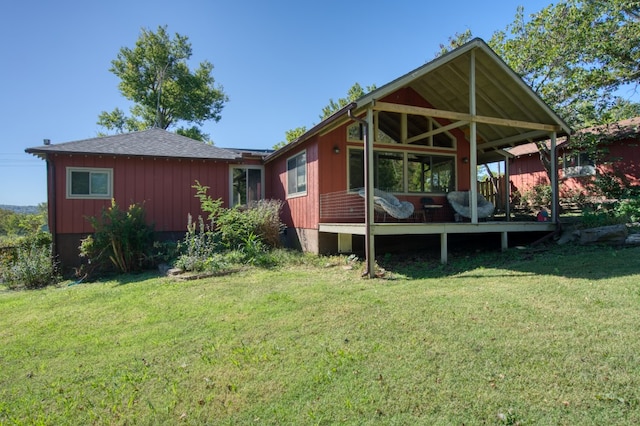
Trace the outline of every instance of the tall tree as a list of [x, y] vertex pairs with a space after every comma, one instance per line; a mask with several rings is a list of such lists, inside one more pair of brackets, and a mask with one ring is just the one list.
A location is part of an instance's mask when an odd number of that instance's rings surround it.
[[[629, 100], [620, 99], [616, 94], [616, 90], [627, 84], [636, 89], [640, 79], [640, 2], [627, 0], [566, 0], [548, 6], [536, 13], [526, 16], [523, 7], [518, 7], [514, 21], [503, 30], [495, 31], [488, 43], [505, 61], [514, 70], [556, 111], [571, 125], [578, 128], [598, 123], [610, 117], [619, 116], [620, 111], [633, 111], [634, 108], [619, 108]], [[440, 55], [465, 43], [473, 37], [470, 29], [449, 38], [448, 43], [440, 46]], [[619, 113], [611, 114], [610, 109], [616, 109]]]
[[[619, 96], [618, 89], [627, 85], [634, 94], [640, 81], [640, 3], [636, 0], [565, 0], [548, 6], [536, 13], [525, 16], [523, 7], [518, 7], [514, 21], [503, 30], [495, 32], [488, 43], [505, 61], [550, 106], [574, 128], [581, 128], [606, 123], [636, 116], [640, 110], [640, 104]], [[472, 39], [471, 30], [450, 37], [447, 44], [440, 46], [440, 55]], [[596, 152], [600, 143], [598, 138], [593, 137], [584, 142], [579, 134], [571, 142], [582, 149], [590, 143], [588, 152]], [[545, 143], [538, 143], [540, 159], [549, 174], [551, 155]]]
[[336, 101], [332, 99], [329, 100], [329, 104], [322, 109], [322, 114], [320, 115], [320, 119], [323, 120], [327, 118], [335, 112], [341, 108], [347, 105], [351, 102], [358, 100], [359, 98], [376, 89], [376, 85], [375, 84], [367, 86], [365, 90], [360, 84], [356, 82], [348, 91], [346, 97], [340, 98]]
[[613, 104], [618, 102], [613, 93], [622, 86], [628, 84], [636, 86], [640, 80], [640, 2], [624, 0], [568, 0], [548, 6], [526, 19], [522, 7], [518, 8], [515, 19], [505, 30], [494, 33], [489, 44], [541, 97], [572, 125], [580, 128], [586, 124], [584, 120], [597, 120], [599, 117], [588, 117], [587, 112], [604, 112]]
[[203, 140], [209, 137], [198, 127], [208, 120], [219, 121], [221, 117], [221, 112], [228, 99], [221, 86], [216, 85], [212, 73], [214, 67], [209, 61], [202, 61], [194, 71], [190, 70], [187, 62], [192, 55], [192, 49], [187, 37], [177, 33], [172, 37], [168, 34], [166, 26], [159, 26], [156, 32], [144, 28], [133, 49], [124, 46], [113, 61], [110, 71], [120, 78], [119, 89], [123, 96], [134, 103], [129, 117], [119, 107], [110, 112], [101, 112], [97, 123], [107, 129], [119, 132], [140, 130], [154, 126], [164, 129], [176, 127], [182, 121], [192, 126], [176, 128], [178, 133]]
[[305, 133], [307, 130], [306, 126], [301, 126], [296, 128], [285, 131], [285, 140], [278, 143], [272, 147], [276, 150], [292, 142]]
[[[321, 121], [327, 118], [340, 109], [370, 92], [376, 89], [375, 84], [366, 87], [366, 91], [357, 81], [348, 91], [346, 97], [340, 98], [336, 101], [330, 98], [328, 105], [322, 108], [322, 112], [320, 116]], [[307, 129], [305, 125], [294, 129], [287, 130], [285, 133], [285, 140], [278, 143], [273, 146], [274, 149], [278, 149], [292, 142], [300, 136], [305, 133]]]

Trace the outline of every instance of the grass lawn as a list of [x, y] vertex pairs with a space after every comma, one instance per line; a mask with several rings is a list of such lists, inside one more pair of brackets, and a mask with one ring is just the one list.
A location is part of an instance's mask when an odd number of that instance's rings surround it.
[[345, 269], [345, 259], [334, 258], [271, 270], [251, 268], [230, 275], [185, 282], [148, 274], [95, 283], [18, 292], [0, 291], [0, 424], [147, 424], [444, 424], [610, 425], [640, 423], [640, 248], [553, 247], [454, 257], [447, 267], [430, 260], [387, 257], [379, 262], [387, 271], [385, 279], [361, 279], [361, 268]]

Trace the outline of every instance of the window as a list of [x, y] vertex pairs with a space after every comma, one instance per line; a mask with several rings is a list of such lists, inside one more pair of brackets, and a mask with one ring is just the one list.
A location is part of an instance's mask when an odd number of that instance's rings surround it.
[[307, 187], [306, 158], [306, 150], [297, 155], [288, 159], [287, 162], [287, 182], [288, 196], [297, 196], [306, 195]]
[[563, 156], [563, 167], [564, 177], [569, 177], [592, 176], [596, 174], [595, 162], [585, 153], [565, 153]]
[[113, 197], [113, 184], [112, 179], [113, 173], [112, 169], [76, 168], [67, 168], [67, 198], [76, 198], [80, 199], [84, 198], [109, 199]]
[[[385, 191], [396, 192], [423, 193], [445, 193], [455, 189], [455, 161], [453, 156], [443, 156], [414, 153], [394, 152], [378, 151], [374, 150], [374, 162], [372, 170], [374, 174], [374, 186]], [[355, 190], [364, 187], [364, 151], [360, 149], [349, 149], [349, 190]]]
[[[381, 144], [408, 144], [441, 148], [448, 148], [453, 149], [456, 145], [456, 140], [448, 131], [440, 130], [442, 126], [433, 118], [419, 115], [399, 113], [383, 111], [375, 112], [374, 119], [375, 126], [374, 133], [374, 142]], [[359, 142], [364, 140], [363, 134], [364, 128], [358, 121], [347, 126], [347, 141], [352, 142]]]
[[408, 156], [408, 172], [409, 176], [408, 187], [408, 191], [414, 193], [445, 193], [454, 190], [455, 186], [454, 171], [454, 158], [449, 156], [436, 156], [410, 153]]
[[254, 203], [264, 198], [263, 189], [263, 173], [261, 168], [241, 167], [231, 167], [231, 205], [250, 206]]
[[347, 141], [356, 142], [364, 140], [364, 127], [362, 123], [357, 122], [352, 124], [347, 127]]

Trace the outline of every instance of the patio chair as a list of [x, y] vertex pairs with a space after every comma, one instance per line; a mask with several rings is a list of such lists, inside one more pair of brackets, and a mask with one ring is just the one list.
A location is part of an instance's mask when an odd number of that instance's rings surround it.
[[[464, 217], [471, 218], [470, 195], [469, 191], [452, 191], [447, 194], [447, 199], [457, 214]], [[487, 218], [493, 214], [495, 206], [483, 196], [478, 193], [477, 196], [478, 207], [477, 212], [478, 218]]]
[[[398, 219], [406, 219], [412, 216], [414, 211], [414, 206], [411, 202], [398, 200], [395, 196], [387, 192], [382, 191], [378, 189], [374, 189], [374, 208], [383, 210], [382, 211], [386, 214]], [[364, 188], [357, 193], [364, 198], [365, 194]]]

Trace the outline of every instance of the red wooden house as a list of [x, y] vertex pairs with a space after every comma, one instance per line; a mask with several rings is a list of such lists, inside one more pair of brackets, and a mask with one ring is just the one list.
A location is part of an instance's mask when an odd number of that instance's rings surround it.
[[[592, 158], [588, 153], [572, 147], [566, 138], [559, 141], [557, 147], [559, 197], [570, 199], [580, 194], [588, 198], [596, 197], [590, 185], [597, 175], [608, 174], [616, 175], [628, 185], [640, 186], [640, 116], [607, 125], [580, 130], [579, 134], [591, 134], [602, 140], [598, 147], [602, 150], [602, 155], [597, 158]], [[539, 152], [535, 144], [532, 143], [512, 148], [509, 152], [512, 156], [509, 160], [510, 179], [512, 190], [517, 190], [522, 195], [532, 190], [537, 185], [549, 185], [550, 181], [540, 159]]]
[[112, 198], [123, 209], [134, 203], [143, 203], [148, 221], [153, 224], [159, 239], [179, 239], [184, 235], [189, 213], [195, 218], [201, 213], [199, 203], [192, 188], [196, 180], [210, 188], [207, 193], [215, 199], [220, 197], [226, 206], [246, 203], [252, 200], [264, 198], [264, 176], [261, 152], [245, 152], [223, 149], [156, 128], [143, 131], [57, 144], [49, 144], [25, 150], [46, 160], [48, 181], [49, 226], [54, 242], [54, 250], [64, 267], [77, 266], [80, 260], [78, 247], [81, 239], [93, 231], [86, 217], [98, 216], [103, 208], [110, 206]]
[[[315, 253], [338, 252], [364, 248], [369, 272], [373, 271], [377, 236], [380, 247], [392, 238], [404, 245], [430, 236], [440, 236], [441, 260], [446, 263], [448, 234], [498, 234], [503, 248], [508, 247], [507, 233], [553, 231], [557, 222], [531, 223], [483, 220], [478, 213], [477, 165], [502, 160], [509, 155], [504, 149], [547, 138], [554, 144], [557, 136], [568, 135], [571, 130], [481, 39], [476, 39], [406, 74], [342, 108], [291, 143], [265, 157], [213, 147], [158, 130], [32, 148], [27, 150], [48, 160], [50, 223], [61, 259], [73, 262], [79, 238], [91, 231], [83, 216], [96, 216], [112, 197], [121, 205], [144, 202], [149, 218], [160, 232], [175, 233], [184, 231], [188, 212], [195, 215], [199, 208], [191, 187], [195, 179], [212, 188], [210, 194], [230, 206], [255, 196], [284, 200], [282, 217], [290, 245]], [[380, 201], [377, 190], [393, 195], [402, 206], [411, 205], [417, 213], [399, 220], [373, 214]], [[466, 190], [470, 204], [467, 222], [456, 222], [446, 194]]]
[[[409, 242], [428, 234], [440, 234], [442, 259], [446, 262], [448, 233], [500, 233], [503, 247], [507, 246], [507, 233], [552, 230], [556, 222], [536, 223], [479, 222], [476, 208], [478, 197], [475, 171], [478, 164], [493, 162], [509, 156], [504, 149], [538, 140], [551, 139], [554, 144], [557, 136], [569, 134], [571, 130], [482, 40], [476, 39], [385, 85], [341, 109], [290, 144], [268, 156], [265, 169], [271, 197], [286, 200], [284, 218], [292, 241], [306, 251], [323, 252], [350, 250], [355, 240], [362, 241], [369, 263], [375, 258], [375, 236], [397, 235]], [[397, 221], [381, 223], [374, 220], [374, 188], [383, 189], [412, 204], [420, 211], [424, 204], [445, 206], [434, 215], [434, 222]], [[453, 213], [447, 207], [446, 195], [452, 191], [469, 191], [471, 206], [470, 223], [455, 223]], [[366, 201], [360, 201], [363, 187]]]

